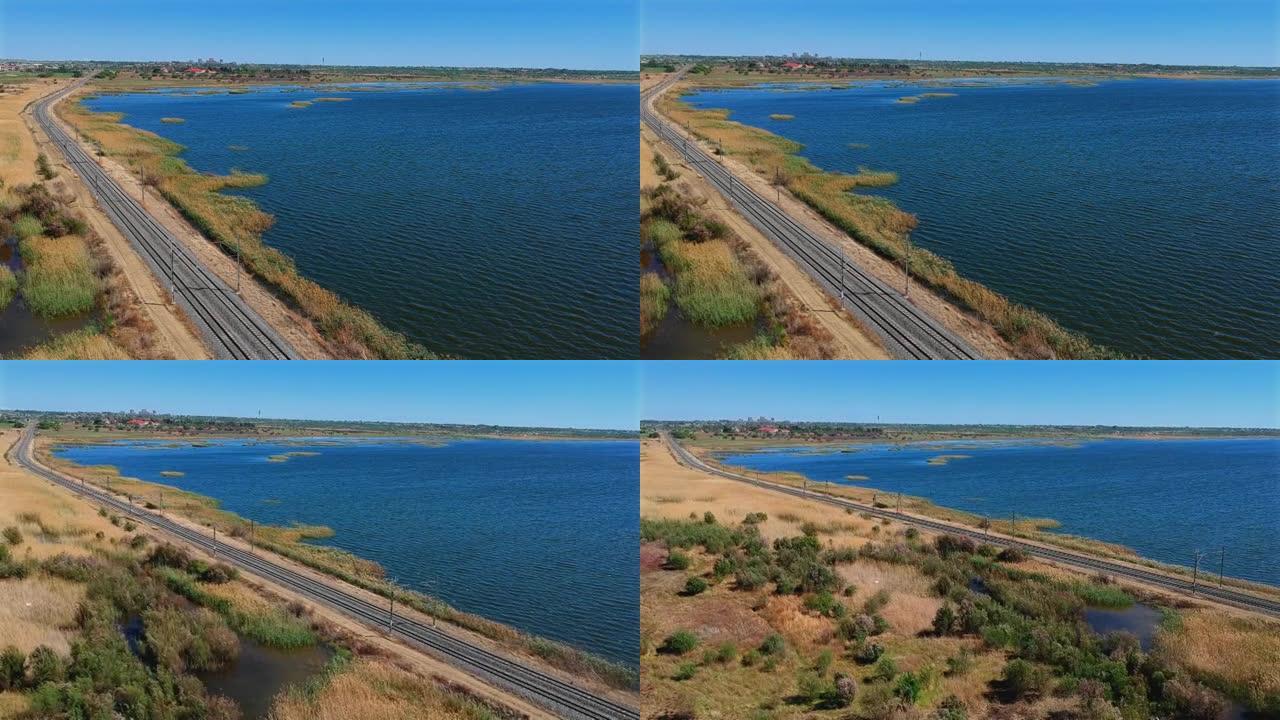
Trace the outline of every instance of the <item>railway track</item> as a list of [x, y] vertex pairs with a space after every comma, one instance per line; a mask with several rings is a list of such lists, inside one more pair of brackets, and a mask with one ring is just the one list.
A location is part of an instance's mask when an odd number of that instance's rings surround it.
[[83, 80], [33, 103], [32, 115], [66, 161], [84, 181], [108, 217], [130, 243], [155, 276], [165, 282], [174, 300], [190, 319], [215, 357], [219, 359], [301, 359], [297, 351], [231, 289], [117, 184], [74, 138], [70, 137], [51, 116], [50, 106], [78, 88]]
[[362, 598], [299, 573], [266, 558], [223, 543], [147, 509], [138, 507], [98, 488], [75, 480], [40, 464], [32, 455], [33, 430], [27, 429], [10, 452], [12, 459], [28, 471], [120, 514], [133, 518], [214, 554], [221, 559], [243, 570], [286, 587], [312, 600], [325, 605], [386, 634], [399, 637], [433, 657], [460, 669], [487, 684], [522, 697], [567, 720], [639, 720], [639, 710], [597, 694], [589, 689], [529, 667], [409, 618], [396, 617], [392, 623], [387, 607], [372, 604]]
[[896, 290], [847, 259], [842, 249], [819, 237], [776, 205], [755, 192], [705, 150], [696, 139], [682, 133], [653, 107], [653, 102], [683, 77], [682, 72], [643, 92], [641, 104], [642, 120], [712, 184], [737, 211], [871, 329], [875, 332], [893, 356], [902, 359], [977, 359], [978, 353]]
[[1280, 618], [1280, 601], [1259, 597], [1225, 587], [1200, 584], [1193, 586], [1191, 581], [1081, 554], [1042, 546], [1004, 537], [992, 536], [982, 531], [900, 513], [892, 510], [870, 506], [844, 499], [763, 480], [709, 465], [691, 453], [665, 432], [662, 437], [678, 463], [687, 467], [728, 479], [747, 483], [760, 488], [885, 518], [927, 530], [972, 538], [976, 541], [1002, 547], [1015, 547], [1030, 555], [1091, 572], [1099, 572], [1156, 586], [1192, 598], [1208, 599]]

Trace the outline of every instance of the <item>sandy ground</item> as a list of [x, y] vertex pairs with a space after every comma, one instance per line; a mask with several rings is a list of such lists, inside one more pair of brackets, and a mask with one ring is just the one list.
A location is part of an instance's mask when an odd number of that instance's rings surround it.
[[[113, 158], [99, 157], [100, 164], [130, 196], [142, 203], [151, 215], [194, 253], [202, 263], [231, 287], [235, 288], [237, 280], [237, 263], [184, 219], [178, 211], [151, 189], [144, 196], [141, 181]], [[242, 295], [248, 304], [258, 312], [260, 316], [288, 340], [304, 359], [330, 359], [332, 355], [311, 322], [247, 272], [241, 272], [240, 277]], [[56, 121], [73, 137], [79, 138], [79, 134], [55, 113]], [[149, 271], [126, 244], [138, 267], [149, 275]], [[69, 173], [64, 163], [59, 162], [59, 171]], [[51, 147], [48, 155], [61, 159]], [[209, 357], [206, 349], [202, 357]], [[153, 277], [152, 283], [161, 283]]]
[[[894, 288], [903, 287], [904, 279], [901, 267], [879, 256], [824, 219], [808, 205], [783, 189], [780, 198], [776, 188], [746, 165], [730, 156], [714, 156], [740, 180], [746, 183], [761, 197], [770, 200], [820, 238], [842, 246], [851, 261]], [[962, 310], [927, 288], [912, 282], [909, 300], [969, 343], [972, 348], [985, 358], [1002, 359], [1014, 357], [1012, 349], [989, 324]], [[667, 93], [679, 91], [687, 83], [679, 83]], [[710, 153], [713, 148], [702, 142], [704, 149]], [[676, 128], [682, 135], [686, 134], [682, 128]]]
[[50, 79], [42, 79], [22, 84], [0, 84], [4, 86], [4, 92], [0, 94], [0, 179], [5, 187], [37, 181], [36, 167], [37, 147], [34, 139], [20, 117], [22, 109], [30, 102], [66, 85], [66, 80]]
[[[279, 584], [249, 573], [243, 574], [278, 597], [301, 602], [313, 611], [315, 616], [323, 619], [387, 653], [391, 657], [428, 676], [439, 677], [460, 685], [476, 695], [517, 710], [531, 718], [555, 718], [550, 714], [522, 698], [486, 685], [451, 665], [437, 660], [399, 640], [389, 638], [381, 634], [381, 627], [374, 628], [314, 602]], [[376, 605], [389, 604], [387, 599], [362, 589], [344, 583], [289, 559], [254, 548], [253, 553], [270, 554], [273, 562], [316, 580], [341, 589]], [[519, 659], [567, 682], [592, 689], [598, 693], [621, 702], [636, 704], [636, 696], [597, 684], [593, 684], [547, 665], [533, 655], [521, 655]], [[439, 624], [440, 629], [499, 655], [513, 657], [515, 653], [480, 635], [457, 627]], [[397, 604], [396, 617], [408, 617], [426, 624], [432, 624], [432, 618]], [[219, 534], [218, 543], [234, 546], [247, 552], [251, 550], [245, 542], [232, 537]], [[169, 537], [154, 527], [153, 532], [185, 546], [195, 554], [211, 557], [207, 551]], [[182, 517], [170, 514], [169, 519], [201, 532], [208, 530]], [[50, 484], [51, 489], [79, 503], [85, 502]], [[38, 436], [33, 453], [44, 445], [44, 439]], [[14, 440], [0, 439], [6, 448]]]
[[721, 194], [689, 165], [646, 127], [642, 127], [641, 185], [656, 184], [658, 180], [651, 160], [655, 150], [681, 173], [677, 183], [692, 197], [706, 199], [705, 209], [731, 227], [736, 234], [745, 241], [752, 252], [778, 275], [780, 281], [811, 317], [831, 333], [837, 359], [889, 359], [888, 355], [875, 336], [866, 330], [848, 311], [839, 309], [838, 303], [789, 257], [729, 205]]

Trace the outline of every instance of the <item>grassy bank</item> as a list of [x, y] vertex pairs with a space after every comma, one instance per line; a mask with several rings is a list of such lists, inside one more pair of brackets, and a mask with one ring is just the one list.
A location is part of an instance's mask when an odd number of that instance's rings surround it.
[[116, 468], [109, 466], [85, 467], [53, 456], [45, 446], [37, 448], [37, 456], [42, 463], [120, 495], [128, 495], [135, 504], [183, 516], [202, 526], [216, 529], [220, 535], [229, 536], [273, 552], [350, 584], [396, 601], [440, 620], [477, 633], [519, 653], [535, 656], [555, 667], [623, 689], [633, 688], [637, 680], [633, 670], [559, 643], [531, 635], [482, 617], [462, 612], [435, 598], [401, 588], [388, 581], [381, 565], [342, 550], [308, 542], [332, 536], [332, 530], [326, 527], [297, 525], [288, 527], [253, 524], [238, 515], [221, 509], [215, 499], [163, 485], [121, 476]]
[[101, 154], [117, 160], [164, 196], [203, 234], [296, 307], [311, 321], [339, 357], [393, 359], [431, 357], [425, 350], [383, 326], [368, 313], [343, 301], [334, 293], [301, 276], [291, 258], [263, 243], [261, 235], [274, 220], [249, 199], [224, 194], [222, 190], [257, 186], [267, 181], [265, 175], [236, 172], [224, 176], [196, 172], [179, 157], [181, 146], [151, 133], [122, 124], [120, 113], [93, 113], [76, 101], [59, 104], [58, 114], [78, 131]]
[[[1159, 605], [1160, 598], [1136, 595], [1102, 578], [1092, 578], [955, 536], [926, 533], [895, 523], [708, 476], [676, 465], [660, 444], [646, 442], [642, 451], [641, 532], [642, 677], [648, 718], [931, 718], [1043, 717], [1092, 718], [1217, 717], [1225, 705], [1221, 693], [1261, 710], [1272, 696], [1267, 657], [1280, 626], [1264, 621], [1238, 623], [1218, 610], [1167, 610], [1169, 617], [1190, 618], [1204, 612], [1238, 632], [1219, 639], [1222, 627], [1194, 627], [1182, 620], [1190, 645], [1172, 653], [1173, 629], [1161, 627], [1154, 651], [1143, 651], [1131, 633], [1094, 634], [1082, 622], [1085, 607], [1125, 608], [1136, 600]], [[1226, 647], [1239, 648], [1240, 662], [1230, 663]], [[1251, 700], [1247, 688], [1262, 689]]]
[[43, 182], [0, 189], [0, 235], [12, 234], [16, 238], [24, 269], [15, 274], [5, 268], [0, 277], [0, 309], [20, 293], [31, 313], [49, 320], [93, 313], [97, 322], [89, 327], [60, 335], [22, 353], [27, 359], [118, 359], [154, 357], [155, 329], [105, 247], [101, 237], [88, 227], [79, 213], [72, 208], [74, 198], [56, 195]]
[[708, 213], [677, 181], [679, 175], [658, 153], [652, 158], [659, 184], [642, 190], [641, 241], [655, 253], [671, 277], [666, 281], [655, 273], [645, 273], [641, 280], [641, 332], [654, 328], [668, 310], [669, 303], [674, 303], [686, 320], [705, 329], [755, 322], [763, 327], [752, 340], [725, 349], [725, 357], [740, 359], [832, 358], [831, 335], [801, 309], [771, 271], [728, 226]]
[[1021, 357], [1046, 358], [1098, 359], [1116, 357], [1115, 353], [1061, 327], [1042, 313], [1015, 303], [980, 284], [959, 275], [949, 261], [929, 251], [912, 245], [908, 239], [918, 220], [887, 199], [855, 192], [859, 188], [882, 187], [897, 181], [896, 174], [861, 169], [857, 174], [825, 172], [797, 154], [804, 148], [797, 143], [764, 130], [730, 120], [728, 110], [697, 110], [670, 94], [659, 100], [664, 114], [717, 148], [717, 152], [736, 158], [774, 184], [783, 186], [851, 237], [892, 262], [909, 265], [913, 277], [993, 326]]

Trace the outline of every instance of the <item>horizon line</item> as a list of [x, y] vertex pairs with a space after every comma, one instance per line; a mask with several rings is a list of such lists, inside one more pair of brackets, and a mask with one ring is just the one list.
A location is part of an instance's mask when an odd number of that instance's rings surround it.
[[[1186, 68], [1263, 69], [1280, 70], [1280, 65], [1234, 65], [1203, 63], [1168, 63], [1145, 61], [1056, 60], [951, 58], [914, 58], [868, 57], [807, 53], [817, 59], [848, 60], [870, 60], [886, 62], [915, 63], [945, 62], [950, 63], [1008, 63], [1064, 65], [1147, 65], [1163, 67]], [[759, 53], [737, 54], [716, 54], [665, 52], [643, 52], [640, 58], [665, 56], [699, 58], [784, 58], [801, 56], [806, 53]]]
[[[568, 70], [578, 72], [639, 72], [637, 63], [637, 69], [540, 66], [430, 65], [382, 64], [351, 64], [271, 61], [246, 61], [218, 59], [217, 64], [233, 64], [247, 66], [278, 66], [312, 68], [388, 68], [411, 69], [453, 69], [476, 70]], [[145, 64], [150, 63], [198, 63], [212, 58], [120, 59], [44, 58], [5, 57], [0, 60], [5, 62], [82, 63], [88, 64], [101, 63]]]
[[[1009, 422], [996, 422], [878, 421], [820, 419], [799, 420], [780, 418], [770, 418], [766, 422], [781, 424], [811, 424], [815, 423], [860, 425], [869, 426], [922, 426], [945, 427], [1028, 427], [1081, 428], [1166, 429], [1226, 430], [1263, 430], [1280, 432], [1280, 426], [1219, 426], [1197, 425], [1130, 425], [1106, 423]], [[640, 423], [701, 423], [724, 422], [761, 422], [752, 418], [696, 418], [664, 419], [642, 418]]]

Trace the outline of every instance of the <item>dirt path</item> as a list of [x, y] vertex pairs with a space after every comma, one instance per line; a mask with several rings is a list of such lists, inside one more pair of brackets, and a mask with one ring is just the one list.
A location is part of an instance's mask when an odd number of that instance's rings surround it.
[[[776, 199], [777, 206], [816, 235], [829, 242], [843, 247], [848, 259], [892, 287], [903, 285], [903, 276], [901, 267], [883, 258], [830, 223], [807, 204], [795, 197], [784, 188], [779, 195], [777, 188], [749, 167], [731, 156], [717, 156], [723, 166], [763, 198]], [[923, 310], [965, 341], [985, 359], [1006, 359], [1015, 357], [1011, 347], [989, 324], [956, 306], [928, 288], [913, 282], [909, 302]], [[678, 83], [664, 94], [677, 93], [688, 84]], [[705, 142], [695, 139], [710, 153], [712, 149]], [[677, 126], [676, 131], [685, 135], [684, 129]]]
[[[214, 243], [206, 238], [173, 207], [153, 190], [144, 193], [140, 180], [113, 158], [99, 156], [100, 164], [125, 192], [143, 204], [152, 217], [196, 254], [203, 265], [208, 268], [231, 287], [236, 288], [238, 265], [235, 259], [227, 255]], [[242, 298], [306, 359], [329, 359], [334, 357], [312, 323], [247, 272], [239, 272]], [[61, 102], [74, 102], [80, 95], [79, 90], [69, 98], [54, 104], [52, 116], [71, 136], [83, 142], [78, 132], [61, 118], [56, 109]], [[96, 155], [87, 145], [86, 150], [91, 155]], [[141, 260], [131, 251], [136, 261], [141, 265]], [[50, 152], [50, 157], [58, 157], [55, 152]], [[28, 126], [35, 126], [29, 119]]]
[[681, 173], [678, 181], [691, 197], [706, 199], [705, 209], [732, 228], [758, 258], [775, 272], [782, 283], [810, 316], [831, 333], [837, 359], [888, 359], [889, 356], [873, 334], [864, 329], [853, 316], [839, 308], [837, 302], [806, 273], [726, 202], [723, 196], [682, 159], [680, 154], [672, 150], [646, 127], [642, 128], [641, 183], [657, 184], [658, 180], [652, 166], [652, 156], [656, 151]]

